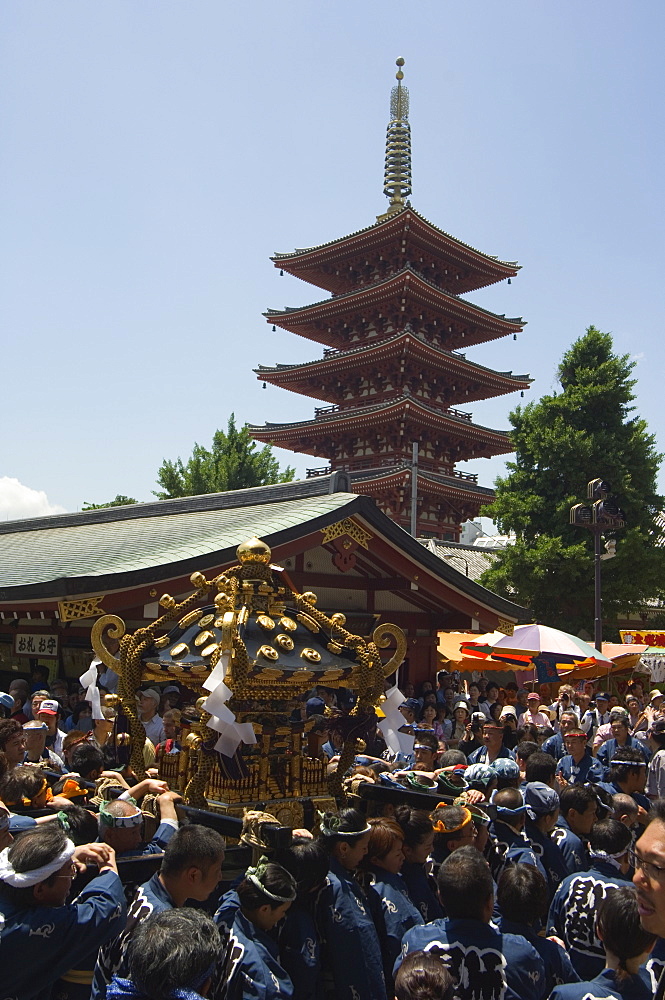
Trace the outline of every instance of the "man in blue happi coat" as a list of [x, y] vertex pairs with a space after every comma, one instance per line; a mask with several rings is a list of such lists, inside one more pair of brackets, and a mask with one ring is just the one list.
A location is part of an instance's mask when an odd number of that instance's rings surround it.
[[496, 818], [490, 825], [490, 833], [497, 849], [499, 862], [492, 872], [497, 882], [506, 865], [525, 863], [533, 865], [547, 878], [545, 869], [524, 832], [526, 808], [521, 790], [509, 787], [496, 792], [492, 796], [491, 803], [496, 809]]
[[[3, 995], [28, 1000], [48, 1000], [57, 979], [77, 962], [118, 934], [124, 924], [126, 911], [123, 889], [118, 874], [113, 850], [101, 843], [77, 847], [67, 837], [59, 823], [51, 822], [28, 832], [0, 853], [0, 911], [2, 915], [2, 932], [0, 936], [0, 966], [4, 972]], [[87, 864], [97, 865], [99, 872], [71, 903], [67, 903], [74, 877]]]
[[561, 851], [550, 837], [559, 816], [559, 795], [555, 790], [540, 782], [532, 782], [527, 784], [524, 794], [525, 803], [527, 807], [525, 833], [536, 855], [545, 870], [551, 900], [559, 884], [568, 874], [566, 863]]
[[605, 779], [609, 776], [611, 761], [619, 750], [630, 749], [638, 751], [642, 756], [647, 766], [653, 754], [645, 742], [630, 735], [627, 716], [622, 712], [613, 712], [610, 716], [610, 722], [613, 736], [600, 746], [597, 752], [597, 759], [605, 769]]
[[560, 806], [559, 817], [551, 835], [553, 841], [561, 851], [569, 874], [586, 870], [589, 864], [588, 849], [588, 838], [597, 818], [598, 808], [598, 798], [592, 786], [573, 784], [562, 789], [559, 796]]
[[125, 924], [120, 933], [100, 950], [94, 972], [91, 1000], [102, 1000], [113, 975], [127, 976], [126, 952], [134, 933], [141, 922], [152, 914], [176, 907], [182, 907], [189, 899], [204, 902], [209, 899], [221, 880], [225, 846], [223, 839], [215, 830], [192, 824], [177, 830], [166, 848], [159, 871], [137, 889], [129, 907]]
[[437, 878], [441, 900], [448, 917], [414, 927], [404, 935], [401, 954], [396, 961], [394, 974], [408, 953], [424, 950], [438, 955], [445, 963], [457, 984], [456, 996], [463, 1000], [539, 1000], [545, 997], [546, 983], [544, 963], [534, 947], [521, 936], [501, 932], [490, 923], [494, 904], [493, 885], [489, 866], [474, 847], [462, 847], [455, 851], [441, 866]]
[[651, 955], [643, 967], [645, 977], [653, 992], [654, 1000], [662, 1000], [665, 995], [665, 799], [654, 800], [650, 821], [646, 829], [636, 843], [631, 859], [634, 870], [633, 882], [637, 891], [641, 925], [648, 932], [659, 935]]
[[644, 793], [647, 775], [647, 766], [640, 751], [630, 748], [624, 748], [616, 751], [610, 762], [609, 772], [606, 780], [597, 784], [612, 795], [622, 792], [632, 797], [638, 806], [638, 813], [637, 822], [642, 827], [646, 826], [651, 805], [650, 801]]
[[628, 874], [630, 867], [628, 854], [632, 839], [631, 834], [627, 827], [615, 820], [607, 819], [595, 823], [590, 836], [590, 869], [568, 876], [560, 885], [551, 904], [548, 921], [548, 934], [555, 934], [564, 942], [573, 966], [583, 981], [590, 980], [601, 973], [605, 964], [604, 949], [596, 933], [596, 916], [599, 905], [605, 899], [608, 887], [629, 884]]
[[579, 976], [575, 971], [565, 950], [557, 943], [543, 936], [539, 932], [547, 917], [549, 898], [547, 885], [541, 874], [529, 864], [508, 867], [501, 876], [497, 894], [497, 903], [500, 916], [499, 925], [502, 932], [523, 936], [531, 944], [541, 957], [545, 966], [546, 986], [545, 996], [549, 995], [554, 986], [579, 981]]
[[579, 718], [573, 709], [562, 711], [559, 718], [560, 731], [555, 734], [544, 741], [541, 748], [542, 751], [551, 755], [558, 762], [567, 752], [565, 738], [566, 734], [570, 732], [579, 730]]
[[576, 729], [564, 734], [565, 752], [558, 762], [556, 773], [559, 783], [583, 785], [602, 781], [604, 774], [603, 765], [593, 757], [587, 745], [587, 736], [582, 730]]
[[495, 759], [505, 757], [515, 759], [514, 752], [503, 744], [504, 727], [494, 720], [488, 719], [483, 725], [482, 737], [484, 745], [473, 752], [468, 758], [469, 764], [479, 763], [492, 764]]
[[126, 797], [126, 793], [110, 803], [102, 802], [99, 813], [100, 840], [112, 846], [119, 858], [134, 857], [138, 855], [163, 853], [168, 843], [180, 826], [174, 804], [182, 799], [177, 792], [166, 791], [157, 796], [160, 814], [160, 823], [152, 839], [146, 843], [142, 839], [144, 816], [133, 797]]

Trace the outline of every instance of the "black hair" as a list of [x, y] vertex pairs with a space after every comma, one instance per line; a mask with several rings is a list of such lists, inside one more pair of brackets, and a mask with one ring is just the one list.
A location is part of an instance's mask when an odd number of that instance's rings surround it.
[[103, 771], [105, 758], [101, 750], [94, 745], [86, 741], [77, 745], [72, 752], [71, 757], [71, 770], [80, 774], [82, 778], [86, 778], [94, 771]]
[[276, 857], [276, 861], [295, 878], [299, 897], [306, 899], [311, 892], [325, 883], [329, 866], [329, 857], [321, 844], [311, 839], [295, 839], [289, 848], [279, 851]]
[[201, 910], [181, 907], [166, 910], [152, 915], [138, 923], [129, 943], [126, 955], [130, 981], [150, 1000], [168, 1000], [176, 990], [188, 987], [198, 992], [207, 980], [219, 956], [222, 946], [218, 928], [211, 918]]
[[97, 816], [89, 810], [73, 802], [71, 802], [60, 810], [64, 815], [64, 830], [76, 846], [93, 843], [97, 840], [99, 832]]
[[434, 851], [440, 851], [444, 849], [447, 853], [449, 850], [449, 844], [459, 838], [460, 830], [467, 825], [464, 820], [466, 806], [462, 805], [450, 805], [440, 804], [431, 815], [433, 825], [440, 821], [449, 832], [435, 830], [434, 839]]
[[536, 741], [538, 733], [538, 727], [530, 723], [523, 723], [516, 732], [516, 736], [518, 741], [518, 745], [523, 742], [535, 742], [537, 748], [538, 746]]
[[614, 819], [604, 819], [595, 823], [589, 835], [589, 845], [592, 852], [601, 851], [611, 855], [619, 854], [628, 849], [632, 842], [632, 833], [625, 825]]
[[580, 814], [585, 813], [592, 802], [598, 804], [598, 797], [594, 789], [587, 785], [572, 784], [567, 786], [561, 790], [559, 794], [560, 802], [560, 814], [564, 819], [572, 808]]
[[22, 812], [31, 807], [23, 803], [23, 798], [30, 800], [37, 796], [44, 787], [45, 775], [41, 769], [26, 765], [18, 765], [7, 772], [0, 780], [0, 799], [14, 811]]
[[616, 750], [610, 763], [609, 781], [616, 782], [626, 781], [630, 774], [634, 772], [637, 765], [647, 767], [646, 762], [641, 752], [636, 749], [626, 747]]
[[547, 881], [539, 870], [531, 864], [523, 863], [505, 868], [499, 880], [497, 895], [497, 901], [502, 917], [508, 920], [531, 925], [547, 915], [549, 897]]
[[525, 779], [527, 783], [538, 781], [549, 785], [555, 774], [557, 763], [555, 759], [549, 754], [539, 750], [530, 754], [526, 762], [525, 771]]
[[438, 741], [436, 737], [433, 733], [423, 732], [418, 732], [416, 735], [416, 743], [421, 744], [436, 753], [438, 750]]
[[265, 864], [265, 871], [261, 877], [261, 883], [267, 891], [274, 896], [283, 897], [280, 901], [275, 900], [252, 881], [246, 877], [240, 882], [236, 889], [243, 910], [251, 912], [267, 904], [273, 909], [278, 909], [289, 896], [293, 896], [294, 876], [279, 864], [272, 862]]
[[437, 883], [441, 902], [449, 919], [482, 919], [488, 901], [493, 895], [493, 881], [487, 861], [483, 857], [474, 847], [460, 847], [447, 857], [440, 867], [437, 876]]
[[[349, 807], [340, 809], [338, 813], [330, 812], [325, 812], [320, 825], [334, 832], [328, 833], [319, 832], [318, 841], [329, 854], [337, 843], [344, 842], [354, 843], [358, 834], [367, 828], [366, 816], [358, 810]], [[349, 834], [348, 838], [345, 834]]]
[[395, 810], [395, 819], [402, 829], [404, 836], [404, 844], [413, 849], [432, 832], [432, 822], [429, 815], [426, 811], [415, 809], [407, 805], [398, 805]]
[[537, 743], [530, 740], [523, 740], [518, 743], [515, 749], [515, 753], [517, 758], [525, 762], [526, 762], [532, 753], [540, 752], [539, 747]]
[[[77, 703], [72, 712], [72, 723], [78, 723], [81, 715], [84, 712], [91, 714], [91, 703], [84, 700]], [[78, 728], [76, 725], [71, 728]]]
[[4, 751], [6, 743], [15, 735], [23, 732], [22, 725], [15, 719], [8, 719], [0, 720], [0, 750]]
[[225, 849], [225, 842], [222, 836], [216, 831], [210, 828], [195, 824], [189, 824], [179, 828], [167, 844], [162, 861], [160, 871], [165, 876], [174, 876], [191, 867], [196, 867], [204, 873], [223, 856]]
[[440, 754], [438, 764], [440, 769], [453, 766], [460, 764], [466, 765], [467, 761], [466, 755], [462, 751], [455, 749], [450, 749]]
[[406, 954], [395, 976], [395, 1000], [453, 1000], [456, 996], [456, 987], [455, 982], [442, 957], [429, 951], [417, 951]]
[[596, 924], [597, 936], [601, 938], [605, 950], [619, 959], [619, 966], [615, 973], [618, 980], [626, 979], [629, 975], [626, 966], [627, 962], [650, 950], [658, 937], [646, 931], [641, 925], [636, 892], [633, 886], [618, 887], [608, 887], [605, 897], [599, 905]]
[[497, 691], [500, 691], [500, 685], [495, 681], [491, 680], [486, 683], [485, 689], [485, 695], [491, 688], [495, 688]]
[[[65, 850], [67, 838], [59, 822], [50, 822], [38, 826], [25, 832], [10, 845], [8, 851], [8, 860], [17, 873], [31, 872], [52, 862]], [[0, 882], [0, 892], [17, 905], [29, 907], [38, 905], [34, 897], [33, 886], [19, 888]], [[52, 885], [55, 879], [55, 873], [43, 881], [48, 885]]]

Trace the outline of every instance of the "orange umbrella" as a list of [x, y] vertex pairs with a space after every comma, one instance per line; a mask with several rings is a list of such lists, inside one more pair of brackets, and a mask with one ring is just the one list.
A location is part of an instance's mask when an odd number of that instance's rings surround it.
[[474, 641], [483, 641], [491, 637], [500, 637], [503, 633], [497, 632], [482, 636], [474, 633], [458, 632], [438, 632], [438, 651], [441, 667], [450, 670], [457, 670], [461, 672], [482, 671], [506, 671], [511, 669], [505, 663], [489, 658], [481, 659], [476, 656], [466, 654], [460, 648], [462, 643]]

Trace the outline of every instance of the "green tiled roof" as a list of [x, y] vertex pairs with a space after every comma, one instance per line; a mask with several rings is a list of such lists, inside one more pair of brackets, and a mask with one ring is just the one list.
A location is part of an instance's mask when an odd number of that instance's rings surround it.
[[[182, 563], [228, 549], [232, 551], [241, 542], [254, 535], [267, 539], [275, 534], [323, 517], [350, 505], [356, 498], [347, 492], [328, 495], [300, 498], [225, 509], [165, 513], [160, 516], [140, 516], [140, 505], [131, 509], [134, 516], [102, 522], [93, 518], [87, 524], [84, 515], [54, 518], [55, 526], [48, 525], [49, 518], [43, 518], [44, 528], [33, 525], [21, 531], [21, 522], [15, 522], [13, 531], [0, 533], [0, 601], [4, 588], [26, 587], [58, 580], [105, 577]], [[151, 511], [155, 504], [146, 504]]]

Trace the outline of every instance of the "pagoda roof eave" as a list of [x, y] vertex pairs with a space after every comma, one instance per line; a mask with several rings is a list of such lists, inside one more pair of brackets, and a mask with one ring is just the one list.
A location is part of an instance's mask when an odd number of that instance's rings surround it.
[[517, 375], [510, 371], [497, 371], [469, 360], [461, 354], [430, 344], [410, 331], [406, 330], [378, 342], [337, 352], [332, 356], [312, 361], [272, 366], [258, 366], [254, 371], [259, 379], [265, 379], [283, 384], [288, 380], [290, 375], [309, 377], [325, 372], [331, 374], [349, 367], [357, 361], [359, 356], [364, 356], [369, 361], [379, 357], [398, 353], [408, 343], [415, 355], [422, 354], [435, 361], [440, 360], [447, 371], [453, 370], [469, 372], [485, 378], [488, 383], [492, 381], [511, 384], [516, 390], [531, 385], [534, 380], [528, 375]]
[[[481, 502], [490, 502], [495, 496], [494, 490], [447, 476], [438, 476], [434, 474], [418, 470], [418, 483], [420, 487], [429, 487], [428, 491], [440, 495], [449, 495], [465, 499], [474, 498]], [[349, 473], [352, 485], [376, 488], [389, 488], [396, 485], [408, 485], [411, 481], [411, 469], [405, 465], [394, 469], [380, 469], [357, 471]]]
[[338, 431], [340, 427], [368, 427], [407, 417], [429, 427], [438, 426], [449, 433], [456, 432], [465, 440], [482, 439], [491, 439], [492, 454], [505, 454], [514, 450], [510, 441], [509, 433], [478, 425], [467, 419], [444, 413], [428, 406], [411, 396], [403, 396], [394, 401], [350, 410], [341, 410], [311, 420], [288, 423], [257, 425], [248, 425], [249, 432], [255, 438], [277, 446], [284, 446], [285, 439], [290, 439], [294, 445], [285, 445], [293, 450], [308, 453], [306, 448], [297, 446], [304, 432], [329, 438], [331, 432]]
[[308, 259], [313, 263], [316, 256], [322, 260], [339, 256], [339, 251], [346, 253], [354, 243], [362, 243], [364, 238], [376, 236], [387, 230], [398, 228], [412, 218], [422, 225], [436, 241], [445, 244], [470, 259], [475, 258], [479, 264], [498, 273], [496, 280], [515, 275], [522, 267], [516, 262], [502, 260], [498, 257], [483, 252], [435, 226], [424, 216], [407, 204], [401, 211], [345, 236], [313, 247], [299, 248], [286, 253], [275, 252], [271, 258], [275, 266], [283, 267], [289, 263], [300, 264]]
[[298, 317], [306, 319], [309, 313], [312, 319], [321, 318], [331, 312], [342, 313], [347, 304], [369, 299], [380, 301], [393, 291], [393, 287], [411, 283], [423, 292], [438, 297], [441, 304], [447, 307], [454, 306], [460, 311], [493, 322], [506, 328], [506, 334], [521, 331], [527, 322], [520, 317], [507, 317], [503, 314], [496, 314], [463, 298], [444, 291], [436, 285], [428, 281], [412, 269], [407, 267], [391, 276], [356, 290], [337, 295], [300, 307], [286, 307], [282, 310], [269, 309], [263, 314], [267, 321], [291, 329], [288, 321]]

